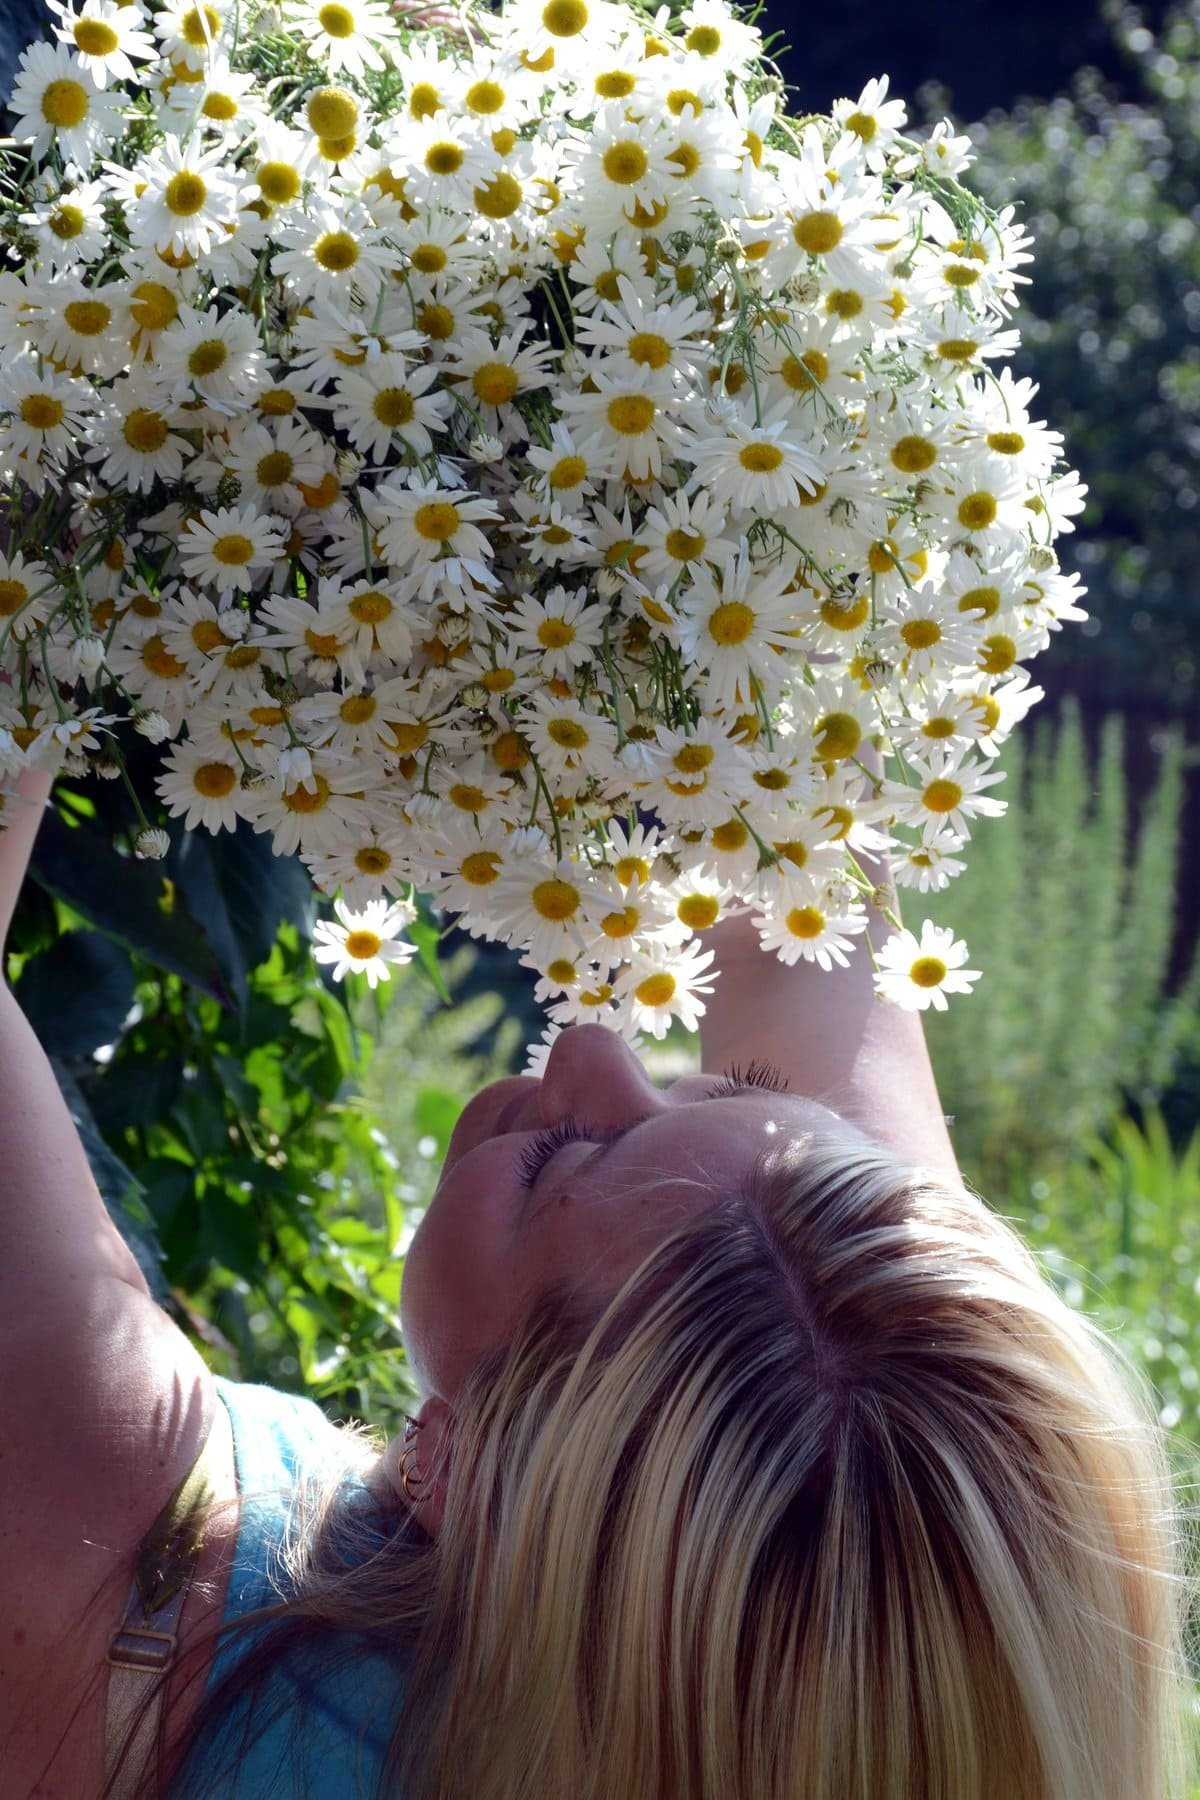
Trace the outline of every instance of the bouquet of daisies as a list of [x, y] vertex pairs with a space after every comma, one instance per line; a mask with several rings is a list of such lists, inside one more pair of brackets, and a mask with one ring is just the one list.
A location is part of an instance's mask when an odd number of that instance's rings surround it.
[[[164, 854], [163, 812], [215, 833], [246, 820], [338, 900], [318, 954], [376, 978], [409, 949], [401, 934], [417, 892], [536, 968], [552, 1023], [600, 1018], [630, 1032], [695, 1021], [714, 973], [704, 934], [726, 914], [749, 910], [766, 952], [828, 966], [846, 960], [875, 896], [869, 859], [888, 849], [898, 882], [939, 888], [958, 871], [974, 818], [999, 812], [995, 752], [1034, 701], [1027, 666], [1062, 622], [1084, 616], [1052, 546], [1083, 502], [1056, 433], [1030, 416], [1036, 389], [1003, 367], [1028, 238], [960, 184], [969, 146], [945, 124], [917, 142], [882, 79], [820, 117], [790, 118], [758, 30], [722, 0], [648, 12], [635, 0], [524, 0], [416, 21], [367, 0], [51, 0], [55, 40], [27, 51], [16, 82], [0, 209], [9, 267], [0, 277], [0, 773], [31, 763], [118, 772], [132, 731], [164, 746], [135, 851]], [[970, 986], [964, 946], [929, 926], [872, 946], [882, 993], [918, 1007]]]

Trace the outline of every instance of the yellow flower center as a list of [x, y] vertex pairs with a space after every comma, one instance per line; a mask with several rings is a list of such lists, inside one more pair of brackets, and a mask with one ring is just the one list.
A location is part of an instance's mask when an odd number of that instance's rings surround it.
[[826, 297], [825, 305], [828, 314], [843, 320], [855, 319], [862, 311], [864, 306], [863, 296], [856, 290], [832, 290]]
[[500, 171], [488, 184], [478, 186], [472, 191], [476, 208], [483, 216], [497, 220], [510, 217], [519, 209], [523, 196], [523, 191], [517, 179], [507, 171]]
[[311, 815], [323, 809], [330, 797], [330, 789], [327, 781], [319, 774], [314, 772], [311, 778], [314, 786], [302, 785], [282, 794], [283, 805], [294, 814]]
[[1014, 431], [997, 431], [988, 434], [986, 441], [989, 447], [998, 454], [1009, 456], [1018, 456], [1026, 447], [1026, 440], [1021, 433]]
[[236, 117], [239, 110], [238, 101], [231, 95], [218, 92], [210, 92], [205, 98], [201, 110], [203, 116], [218, 122], [226, 122]]
[[135, 408], [126, 416], [122, 426], [122, 434], [127, 444], [133, 449], [144, 454], [152, 454], [162, 448], [168, 436], [168, 425], [156, 411], [143, 408]]
[[780, 768], [769, 768], [756, 771], [753, 778], [756, 784], [766, 791], [783, 791], [791, 785], [791, 778], [787, 770]]
[[542, 12], [542, 23], [547, 32], [559, 38], [571, 38], [582, 32], [587, 25], [589, 14], [585, 0], [549, 0]]
[[708, 622], [708, 632], [716, 643], [724, 647], [732, 647], [743, 643], [752, 633], [756, 620], [756, 615], [751, 607], [742, 602], [731, 601], [722, 603], [716, 607]]
[[500, 406], [511, 402], [519, 387], [519, 376], [511, 366], [502, 362], [489, 362], [481, 365], [473, 374], [472, 383], [475, 394], [483, 403], [494, 406]]
[[227, 764], [220, 762], [206, 762], [198, 765], [193, 772], [192, 780], [195, 790], [206, 798], [223, 798], [233, 790], [238, 780], [236, 771]]
[[489, 797], [480, 787], [467, 783], [455, 783], [448, 789], [448, 797], [455, 806], [464, 811], [474, 814], [483, 811], [489, 803]]
[[564, 749], [577, 750], [585, 748], [589, 741], [589, 735], [585, 727], [577, 720], [560, 718], [551, 721], [547, 728], [547, 734], [554, 742]]
[[392, 387], [378, 391], [373, 400], [372, 410], [376, 419], [388, 428], [396, 428], [412, 422], [415, 412], [415, 405], [411, 394], [402, 388]]
[[985, 530], [995, 521], [998, 510], [997, 502], [992, 494], [985, 492], [977, 492], [963, 498], [957, 509], [957, 517], [963, 528], [969, 531]]
[[439, 176], [447, 176], [457, 173], [464, 161], [464, 153], [459, 145], [449, 140], [443, 140], [430, 145], [425, 154], [425, 166], [430, 173]]
[[985, 618], [990, 618], [1000, 609], [1001, 597], [999, 589], [993, 586], [983, 586], [963, 592], [959, 599], [958, 608], [959, 612], [977, 611]]
[[837, 214], [826, 210], [818, 210], [806, 214], [795, 222], [792, 234], [797, 246], [810, 255], [824, 255], [836, 248], [843, 236], [843, 228]]
[[112, 309], [105, 303], [98, 300], [73, 300], [64, 309], [63, 317], [70, 329], [79, 335], [87, 337], [100, 335], [107, 329], [112, 317]]
[[842, 760], [853, 755], [860, 745], [863, 736], [861, 725], [854, 715], [844, 712], [833, 712], [822, 716], [815, 728], [816, 750], [821, 760], [826, 761]]
[[219, 33], [222, 21], [218, 12], [212, 7], [197, 7], [193, 6], [181, 18], [179, 24], [180, 35], [188, 45], [194, 48], [208, 47]]
[[428, 727], [419, 721], [401, 722], [389, 721], [389, 728], [397, 751], [403, 755], [411, 755], [423, 747], [428, 739]]
[[641, 435], [649, 429], [655, 418], [657, 409], [654, 401], [643, 395], [622, 395], [609, 402], [606, 411], [608, 421], [613, 430], [622, 435]]
[[631, 935], [636, 931], [640, 918], [639, 910], [631, 905], [604, 915], [600, 922], [600, 929], [605, 936], [611, 939], [617, 939]]
[[969, 363], [978, 352], [979, 346], [977, 340], [963, 339], [950, 339], [942, 342], [937, 349], [937, 355], [943, 360], [958, 363]]
[[918, 435], [907, 435], [898, 440], [891, 450], [890, 459], [895, 467], [903, 474], [919, 474], [931, 467], [938, 457], [935, 443]]
[[322, 234], [313, 247], [313, 258], [321, 268], [330, 273], [341, 273], [355, 266], [359, 258], [359, 246], [353, 235], [347, 231], [333, 231]]
[[719, 52], [721, 41], [720, 31], [713, 25], [695, 25], [688, 33], [684, 40], [686, 48], [701, 57], [711, 57]]
[[708, 929], [715, 923], [719, 915], [719, 902], [710, 895], [694, 894], [685, 896], [679, 902], [676, 911], [681, 922], [693, 930], [699, 931]]
[[[362, 928], [347, 932], [344, 945], [346, 953], [352, 960], [366, 962], [377, 956], [381, 950], [383, 941], [378, 934]], [[326, 11], [335, 10], [327, 7]]]
[[23, 422], [33, 430], [47, 432], [60, 425], [65, 413], [65, 407], [60, 400], [50, 394], [36, 393], [24, 397], [20, 402], [19, 413]]
[[184, 169], [177, 172], [168, 182], [164, 191], [164, 201], [169, 211], [174, 215], [181, 218], [193, 217], [202, 210], [207, 199], [207, 185], [200, 175], [190, 170]]
[[57, 129], [71, 129], [79, 125], [87, 116], [89, 109], [88, 91], [80, 83], [68, 78], [62, 78], [50, 82], [43, 91], [41, 103], [42, 114], [46, 122]]
[[536, 633], [538, 641], [544, 648], [551, 649], [563, 648], [573, 642], [576, 636], [574, 627], [561, 618], [551, 617], [544, 620], [538, 625]]
[[203, 378], [215, 373], [222, 368], [228, 359], [228, 347], [221, 338], [202, 340], [189, 354], [187, 366], [191, 375]]
[[441, 100], [437, 89], [430, 83], [423, 82], [415, 85], [410, 93], [408, 107], [411, 116], [417, 119], [432, 117], [440, 108]]
[[643, 179], [649, 166], [649, 158], [642, 145], [633, 140], [621, 140], [607, 147], [602, 159], [602, 164], [606, 177], [616, 185], [632, 185]]
[[413, 519], [414, 528], [420, 536], [431, 542], [445, 542], [452, 538], [460, 523], [460, 515], [456, 506], [449, 502], [429, 502], [418, 508]]
[[671, 356], [671, 345], [665, 338], [656, 333], [645, 331], [634, 332], [627, 343], [627, 352], [633, 362], [645, 365], [657, 370], [669, 363]]
[[619, 99], [628, 97], [636, 88], [636, 78], [632, 73], [622, 70], [614, 70], [601, 73], [594, 80], [594, 91], [599, 99]]
[[992, 635], [984, 639], [977, 665], [985, 672], [992, 675], [1000, 675], [1006, 673], [1015, 663], [1017, 655], [1015, 641], [1004, 633]]
[[677, 985], [675, 977], [668, 972], [661, 971], [644, 978], [634, 989], [634, 998], [641, 1004], [648, 1007], [659, 1007], [667, 1005], [676, 993]]
[[481, 886], [489, 885], [498, 879], [501, 867], [501, 858], [498, 852], [491, 850], [483, 850], [470, 853], [462, 860], [458, 872], [470, 885]]
[[316, 19], [325, 33], [329, 38], [345, 40], [355, 35], [355, 22], [353, 13], [347, 8], [335, 3], [329, 3], [320, 7]]
[[791, 909], [788, 913], [785, 922], [789, 932], [798, 938], [811, 940], [820, 936], [825, 927], [826, 922], [824, 914], [817, 908], [810, 906]]
[[466, 107], [473, 112], [487, 116], [493, 115], [503, 107], [505, 99], [505, 91], [499, 83], [489, 79], [481, 79], [473, 84], [468, 90], [464, 98]]
[[778, 469], [784, 460], [783, 452], [775, 445], [770, 443], [755, 442], [744, 444], [738, 454], [738, 460], [741, 466], [749, 472], [758, 473], [768, 473]]
[[134, 288], [130, 311], [136, 323], [141, 329], [153, 332], [163, 329], [178, 316], [178, 300], [174, 292], [163, 284], [152, 281], [143, 281]]
[[203, 618], [196, 621], [191, 627], [190, 636], [197, 649], [206, 654], [220, 648], [227, 647], [229, 641], [225, 636], [220, 627], [214, 620]]
[[906, 622], [901, 629], [901, 636], [908, 647], [915, 650], [929, 649], [941, 640], [942, 632], [937, 622], [931, 619], [913, 619]]
[[63, 203], [58, 206], [48, 221], [51, 232], [63, 242], [69, 241], [80, 235], [86, 227], [86, 218], [82, 209], [69, 203]]
[[706, 536], [702, 533], [693, 533], [681, 528], [673, 528], [664, 539], [664, 549], [671, 558], [684, 564], [696, 559], [703, 554], [706, 544]]
[[536, 884], [530, 896], [533, 907], [540, 917], [552, 922], [562, 922], [574, 916], [579, 906], [579, 894], [576, 888], [569, 883], [558, 879], [549, 879]]
[[743, 822], [735, 818], [715, 827], [710, 834], [710, 841], [715, 849], [722, 852], [736, 852], [744, 848], [749, 839], [749, 830]]
[[673, 767], [684, 775], [701, 773], [711, 765], [715, 757], [715, 752], [712, 746], [705, 744], [694, 743], [683, 745], [672, 758]]
[[265, 199], [275, 206], [285, 205], [294, 201], [301, 192], [301, 181], [298, 171], [288, 163], [276, 160], [268, 160], [259, 167], [256, 176], [258, 186]]
[[119, 47], [119, 34], [107, 22], [93, 18], [82, 18], [74, 23], [72, 34], [76, 47], [85, 56], [106, 57]]
[[940, 958], [925, 956], [915, 960], [909, 970], [910, 979], [918, 988], [929, 989], [938, 987], [944, 980], [948, 972], [947, 965]]
[[964, 792], [961, 785], [945, 777], [932, 780], [923, 792], [923, 803], [928, 810], [937, 814], [944, 815], [951, 813], [959, 806], [964, 796]]
[[230, 533], [217, 538], [213, 544], [211, 553], [215, 561], [225, 567], [243, 567], [250, 562], [254, 554], [254, 543], [250, 538], [238, 533]]
[[265, 488], [278, 487], [290, 481], [295, 469], [294, 459], [290, 453], [280, 448], [266, 454], [258, 460], [255, 471], [258, 482]]
[[650, 877], [651, 865], [644, 858], [629, 856], [618, 860], [613, 870], [621, 886], [627, 886], [636, 878], [644, 882]]
[[350, 135], [355, 129], [359, 116], [359, 106], [350, 94], [340, 88], [324, 87], [316, 90], [307, 101], [306, 115], [311, 129], [318, 138], [341, 138]]
[[335, 659], [342, 647], [340, 641], [335, 635], [315, 632], [310, 628], [306, 628], [304, 635], [306, 646], [316, 657], [327, 659]]
[[872, 143], [877, 133], [877, 120], [871, 115], [857, 110], [845, 120], [845, 128], [860, 138], [864, 144]]
[[869, 595], [864, 593], [857, 596], [847, 606], [832, 597], [827, 597], [820, 606], [820, 616], [823, 623], [835, 630], [843, 632], [855, 631], [865, 623], [870, 611]]
[[780, 373], [786, 385], [796, 392], [808, 392], [820, 387], [828, 380], [830, 369], [829, 359], [819, 350], [811, 349], [798, 358], [790, 354], [784, 360]]
[[30, 599], [30, 591], [24, 583], [15, 579], [0, 579], [0, 616], [12, 618]]
[[374, 696], [370, 694], [348, 695], [341, 703], [339, 710], [342, 721], [348, 725], [355, 726], [368, 722], [375, 714], [377, 706]]
[[359, 872], [369, 875], [383, 875], [392, 865], [393, 858], [390, 853], [378, 846], [364, 846], [355, 853], [354, 861]]

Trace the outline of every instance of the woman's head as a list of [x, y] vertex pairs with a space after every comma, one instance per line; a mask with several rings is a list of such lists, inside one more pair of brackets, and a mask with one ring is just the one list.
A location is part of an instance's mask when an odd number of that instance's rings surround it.
[[[618, 1053], [578, 1119], [599, 1135], [637, 1126], [605, 1152], [592, 1139], [564, 1144], [534, 1194], [534, 1217], [515, 1157], [535, 1115], [553, 1125], [556, 1076], [566, 1097], [573, 1071], [552, 1059], [544, 1086], [483, 1096], [450, 1160], [446, 1247], [433, 1242], [427, 1279], [498, 1171], [509, 1185], [492, 1229], [497, 1280], [509, 1278], [530, 1235], [544, 1260], [469, 1372], [445, 1383], [457, 1443], [438, 1553], [431, 1668], [440, 1669], [438, 1794], [570, 1793], [595, 1799], [962, 1800], [1157, 1795], [1174, 1626], [1164, 1478], [1152, 1434], [1095, 1336], [1052, 1294], [1013, 1235], [970, 1195], [903, 1168], [826, 1112], [767, 1093], [643, 1092]], [[433, 1338], [427, 1379], [450, 1349]]]

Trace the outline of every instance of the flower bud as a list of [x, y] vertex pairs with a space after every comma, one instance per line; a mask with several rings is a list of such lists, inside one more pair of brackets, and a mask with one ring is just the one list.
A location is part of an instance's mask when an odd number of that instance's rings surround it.
[[75, 674], [90, 682], [103, 666], [105, 653], [103, 640], [94, 633], [88, 632], [81, 635], [73, 641], [68, 650], [68, 664]]
[[162, 860], [168, 854], [170, 847], [170, 836], [163, 828], [146, 828], [138, 833], [134, 845], [135, 855], [142, 860]]
[[148, 710], [134, 714], [133, 728], [150, 743], [157, 745], [167, 740], [171, 735], [171, 727], [169, 721], [160, 711]]

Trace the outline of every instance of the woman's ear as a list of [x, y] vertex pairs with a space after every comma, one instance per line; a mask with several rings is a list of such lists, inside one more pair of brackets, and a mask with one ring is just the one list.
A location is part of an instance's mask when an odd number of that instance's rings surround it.
[[439, 1536], [443, 1523], [449, 1474], [453, 1456], [456, 1433], [456, 1420], [449, 1404], [437, 1396], [431, 1396], [422, 1405], [417, 1415], [411, 1419], [403, 1436], [392, 1440], [384, 1454], [385, 1472], [407, 1507], [430, 1536]]

